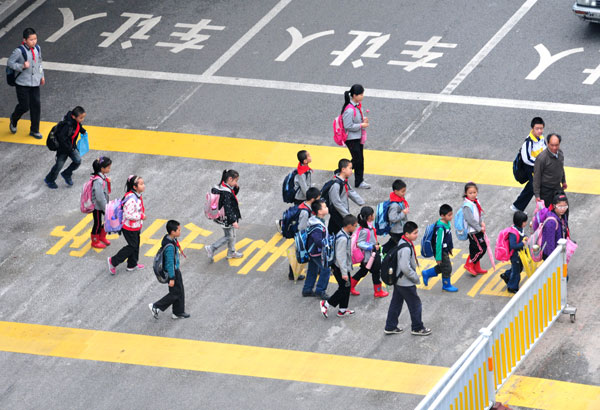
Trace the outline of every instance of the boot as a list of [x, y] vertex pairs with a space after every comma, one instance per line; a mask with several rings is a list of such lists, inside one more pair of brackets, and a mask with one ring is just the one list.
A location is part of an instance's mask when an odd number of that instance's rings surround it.
[[354, 279], [355, 278], [351, 278], [351, 287], [350, 291], [351, 295], [357, 296], [360, 295], [360, 292], [355, 289], [355, 288], [358, 283], [359, 282]]
[[390, 294], [389, 293], [383, 290], [381, 284], [377, 285], [374, 285], [374, 297], [377, 298], [381, 298], [386, 297]]
[[101, 249], [106, 248], [106, 245], [99, 240], [99, 235], [93, 235], [92, 233], [91, 238], [91, 246], [94, 248], [96, 248]]
[[428, 286], [428, 280], [433, 277], [437, 276], [437, 273], [435, 272], [435, 268], [429, 268], [429, 269], [422, 271], [423, 282], [425, 286]]
[[465, 270], [471, 274], [473, 276], [477, 276], [478, 272], [476, 271], [475, 266], [471, 261], [470, 257], [469, 257], [464, 265]]
[[101, 230], [101, 232], [99, 235], [99, 241], [103, 243], [107, 246], [111, 244], [111, 243], [106, 237], [107, 234], [103, 227]]
[[480, 261], [478, 261], [474, 266], [477, 273], [480, 274], [484, 274], [488, 272], [487, 270], [482, 269], [480, 265]]
[[443, 282], [442, 290], [449, 292], [457, 292], [458, 290], [459, 289], [451, 285], [450, 278], [442, 278], [442, 284]]

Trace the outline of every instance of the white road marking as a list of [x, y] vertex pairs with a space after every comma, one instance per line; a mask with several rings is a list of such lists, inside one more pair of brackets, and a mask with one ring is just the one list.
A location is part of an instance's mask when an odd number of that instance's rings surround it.
[[[442, 91], [441, 94], [448, 95], [452, 94], [455, 90], [465, 79], [483, 60], [495, 47], [512, 29], [539, 0], [527, 0], [479, 51], [448, 84]], [[392, 148], [404, 144], [427, 119], [431, 114], [435, 108], [439, 106], [440, 102], [434, 102], [427, 106], [417, 120], [413, 121], [392, 144]], [[368, 95], [372, 94], [369, 89]]]
[[[142, 79], [208, 84], [237, 86], [291, 91], [341, 95], [348, 87], [341, 86], [259, 79], [179, 73], [85, 65], [66, 63], [44, 62], [44, 70], [67, 72], [82, 74], [90, 74]], [[499, 108], [520, 109], [594, 115], [600, 115], [600, 106], [578, 104], [511, 99], [450, 94], [432, 93], [377, 89], [369, 89], [369, 97], [386, 99], [482, 106]], [[0, 59], [0, 65], [6, 65], [7, 57]]]
[[[0, 39], [9, 31], [19, 24], [23, 20], [39, 7], [44, 4], [46, 0], [37, 0], [27, 8], [20, 13], [4, 27], [0, 31]], [[21, 37], [19, 34], [19, 38]]]
[[280, 0], [278, 4], [277, 4], [247, 32], [235, 43], [216, 61], [202, 74], [206, 76], [210, 76], [214, 74], [228, 61], [246, 44], [284, 8], [293, 0]]

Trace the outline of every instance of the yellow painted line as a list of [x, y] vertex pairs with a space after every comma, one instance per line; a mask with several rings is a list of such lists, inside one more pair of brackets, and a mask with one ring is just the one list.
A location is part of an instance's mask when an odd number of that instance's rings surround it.
[[121, 333], [8, 322], [0, 322], [0, 350], [8, 352], [148, 366], [295, 381], [425, 395], [448, 369], [441, 367], [336, 355], [230, 344]]
[[[426, 395], [448, 369], [443, 367], [319, 353], [151, 336], [0, 321], [0, 351], [24, 354], [157, 367], [284, 380], [422, 395]], [[600, 387], [520, 376], [514, 376], [504, 385], [497, 400], [514, 405], [539, 409], [568, 409], [572, 410], [600, 408]], [[344, 377], [331, 377], [333, 370]]]
[[595, 386], [545, 379], [522, 376], [513, 376], [506, 383], [496, 397], [496, 400], [501, 402], [506, 405], [551, 410], [595, 410], [600, 409], [600, 386]]
[[[158, 131], [123, 129], [86, 125], [90, 138], [90, 147], [95, 150], [169, 156], [286, 167], [294, 167], [296, 163], [296, 152], [301, 149], [309, 150], [314, 161], [310, 166], [318, 170], [335, 170], [339, 159], [350, 156], [346, 148], [338, 147], [201, 135]], [[514, 187], [521, 186], [513, 179], [512, 162], [396, 152], [364, 150], [366, 169], [368, 174], [456, 182], [465, 182], [473, 180], [480, 184]], [[600, 195], [600, 169], [593, 169], [566, 167], [566, 172], [569, 192]], [[3, 117], [0, 121], [0, 141], [36, 145], [45, 145], [45, 140], [36, 140], [22, 131], [14, 135], [8, 131], [8, 119]], [[42, 134], [46, 135], [55, 123], [43, 122], [40, 127]], [[28, 121], [19, 121], [19, 130], [29, 130]], [[328, 133], [323, 136], [323, 144], [331, 144], [332, 138]]]

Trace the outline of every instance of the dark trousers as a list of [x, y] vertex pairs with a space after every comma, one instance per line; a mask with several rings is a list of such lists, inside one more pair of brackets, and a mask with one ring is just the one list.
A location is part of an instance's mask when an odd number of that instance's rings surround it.
[[478, 232], [476, 233], [471, 233], [468, 235], [469, 243], [469, 247], [470, 259], [472, 263], [476, 263], [480, 261], [486, 253], [487, 249], [487, 245], [485, 241], [484, 232]]
[[140, 231], [131, 231], [124, 229], [121, 231], [127, 243], [127, 245], [120, 249], [118, 253], [111, 258], [111, 262], [112, 266], [116, 267], [127, 259], [128, 262], [127, 265], [128, 268], [133, 268], [137, 266], [139, 258], [140, 236]]
[[520, 194], [513, 204], [515, 208], [520, 209], [518, 210], [524, 211], [527, 207], [531, 199], [534, 195], [533, 186], [533, 172], [534, 168], [530, 166], [526, 165], [524, 166], [527, 167], [527, 172], [529, 176], [529, 180], [528, 180]]
[[30, 132], [35, 133], [39, 132], [39, 128], [41, 111], [40, 87], [31, 87], [16, 85], [16, 91], [18, 102], [10, 118], [13, 125], [16, 125], [19, 120], [26, 112], [30, 111], [30, 117], [31, 121]]
[[336, 209], [332, 206], [329, 209], [330, 217], [328, 225], [328, 230], [330, 234], [335, 235], [342, 229], [343, 222], [343, 218]]
[[101, 233], [103, 226], [103, 219], [104, 211], [97, 210], [93, 210], [92, 215], [93, 213], [93, 224], [91, 234], [94, 235], [98, 235]]
[[411, 319], [411, 331], [418, 331], [424, 328], [422, 321], [422, 304], [417, 292], [416, 286], [402, 287], [403, 286], [394, 285], [393, 293], [388, 312], [385, 329], [388, 330], [394, 330], [398, 325], [399, 319], [404, 301], [406, 301], [409, 311]]
[[382, 250], [383, 248], [383, 253], [386, 254], [393, 248], [398, 244], [402, 237], [402, 234], [394, 233], [390, 233], [390, 239], [383, 245]]
[[47, 182], [54, 182], [57, 178], [59, 173], [63, 167], [67, 159], [70, 158], [72, 162], [61, 174], [68, 178], [71, 178], [74, 171], [78, 169], [81, 164], [81, 157], [78, 150], [75, 149], [69, 153], [63, 152], [57, 152], [55, 165], [51, 169], [49, 173], [45, 178]]
[[357, 272], [353, 277], [354, 281], [358, 281], [364, 277], [370, 271], [372, 275], [372, 280], [374, 285], [380, 285], [381, 283], [380, 277], [381, 263], [381, 258], [378, 252], [377, 252], [370, 270], [366, 268], [366, 262], [361, 262], [360, 268]]
[[447, 279], [451, 277], [452, 271], [452, 265], [449, 256], [446, 252], [442, 252], [442, 257], [441, 262], [440, 264], [436, 264], [435, 269], [436, 274], [441, 274], [443, 279]]
[[355, 140], [347, 140], [346, 143], [351, 155], [355, 179], [355, 187], [357, 187], [363, 182], [364, 176], [364, 158], [363, 153], [364, 145], [360, 143], [360, 138]]
[[[522, 261], [519, 256], [513, 257], [511, 259], [511, 268], [509, 274], [509, 280], [507, 284], [507, 289], [519, 290], [519, 285], [521, 278], [521, 273], [523, 269]], [[517, 253], [517, 251], [514, 252]]]
[[161, 310], [161, 311], [165, 311], [168, 307], [172, 305], [172, 311], [174, 315], [179, 315], [185, 312], [185, 302], [184, 287], [181, 273], [179, 269], [175, 269], [175, 273], [174, 286], [168, 288], [169, 293], [162, 298], [158, 301], [154, 303], [154, 307]]
[[338, 284], [338, 288], [334, 294], [327, 301], [329, 305], [335, 307], [337, 306], [341, 309], [346, 309], [348, 306], [350, 294], [350, 280], [343, 280], [341, 271], [337, 265], [333, 265], [331, 270]]

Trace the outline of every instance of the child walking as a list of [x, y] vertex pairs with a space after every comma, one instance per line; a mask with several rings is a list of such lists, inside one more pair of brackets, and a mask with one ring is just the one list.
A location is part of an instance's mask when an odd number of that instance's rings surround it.
[[422, 271], [423, 282], [426, 287], [429, 279], [442, 273], [442, 290], [449, 292], [457, 292], [458, 288], [452, 286], [450, 278], [452, 273], [452, 265], [450, 259], [453, 249], [453, 244], [450, 223], [453, 217], [453, 211], [451, 206], [447, 204], [443, 204], [439, 209], [440, 219], [436, 222], [434, 238], [431, 243], [434, 245], [435, 259], [437, 264], [435, 267]]
[[350, 294], [350, 275], [352, 271], [352, 262], [351, 237], [357, 226], [357, 218], [352, 215], [346, 215], [343, 219], [343, 229], [336, 235], [335, 242], [335, 260], [332, 269], [333, 274], [338, 284], [338, 288], [334, 294], [329, 299], [320, 301], [320, 307], [322, 315], [326, 318], [328, 317], [328, 309], [331, 307], [338, 307], [337, 317], [343, 317], [354, 314], [354, 310], [348, 309], [349, 298]]
[[145, 190], [145, 184], [143, 178], [135, 175], [130, 175], [127, 180], [125, 189], [126, 193], [123, 199], [123, 218], [122, 233], [127, 243], [116, 255], [108, 258], [108, 262], [109, 272], [115, 276], [117, 266], [127, 259], [127, 271], [133, 271], [136, 269], [143, 269], [144, 265], [139, 263], [140, 232], [142, 228], [143, 222], [146, 218], [144, 205], [142, 195]]
[[403, 228], [404, 224], [407, 220], [409, 209], [408, 203], [405, 198], [407, 188], [405, 183], [402, 180], [398, 179], [392, 183], [392, 191], [390, 194], [390, 203], [387, 214], [390, 227], [390, 238], [387, 243], [383, 246], [383, 252], [385, 254], [398, 244], [403, 234]]
[[177, 238], [179, 238], [181, 233], [180, 222], [173, 220], [169, 220], [166, 225], [168, 234], [164, 236], [162, 241], [161, 246], [165, 248], [163, 252], [163, 268], [168, 274], [170, 280], [168, 284], [170, 292], [157, 302], [148, 304], [154, 318], [158, 320], [159, 310], [164, 312], [169, 306], [172, 306], [172, 319], [181, 319], [190, 318], [189, 314], [185, 312], [185, 302], [184, 287], [180, 267], [180, 260], [179, 253], [181, 252], [184, 256]]
[[[311, 207], [314, 202], [320, 198], [320, 193], [319, 189], [315, 187], [310, 187], [306, 193], [306, 200], [299, 204], [298, 207], [300, 211], [298, 215], [298, 232], [302, 232], [308, 228], [308, 224], [309, 218], [313, 215]], [[292, 266], [296, 262], [295, 242], [294, 245], [294, 252], [287, 253], [290, 260], [288, 279], [294, 281], [294, 272]], [[301, 281], [305, 279], [305, 276], [300, 274], [296, 280]], [[306, 263], [299, 266], [305, 267]], [[304, 269], [303, 267], [298, 269]]]
[[102, 156], [92, 162], [93, 169], [92, 178], [94, 178], [92, 185], [92, 201], [94, 205], [93, 216], [93, 224], [91, 234], [91, 247], [102, 249], [111, 244], [106, 237], [106, 233], [104, 229], [103, 217], [105, 213], [105, 209], [108, 202], [111, 191], [111, 179], [107, 175], [110, 171], [112, 162], [110, 158]]
[[398, 327], [398, 320], [405, 300], [409, 310], [411, 321], [411, 334], [418, 336], [426, 336], [431, 334], [431, 330], [424, 326], [422, 320], [422, 305], [421, 300], [418, 295], [416, 286], [420, 283], [419, 277], [416, 271], [418, 264], [417, 256], [415, 251], [414, 244], [418, 236], [418, 227], [416, 223], [408, 220], [403, 227], [403, 235], [398, 243], [398, 248], [397, 267], [397, 275], [401, 275], [394, 287], [393, 293], [388, 312], [384, 333], [388, 335], [401, 333], [403, 329]]
[[468, 231], [469, 249], [469, 257], [464, 266], [465, 270], [473, 276], [487, 273], [487, 271], [481, 268], [480, 263], [487, 250], [487, 245], [485, 239], [485, 231], [486, 227], [483, 218], [484, 212], [478, 200], [478, 187], [474, 182], [470, 182], [465, 185], [463, 199], [464, 197], [463, 210], [464, 220], [467, 226]]
[[220, 195], [218, 207], [224, 209], [225, 215], [224, 221], [220, 222], [223, 226], [224, 236], [211, 245], [205, 247], [209, 260], [214, 262], [214, 253], [222, 246], [227, 243], [228, 250], [227, 255], [227, 259], [238, 258], [242, 258], [244, 253], [236, 251], [235, 247], [236, 241], [236, 230], [239, 229], [239, 222], [241, 215], [237, 198], [239, 191], [239, 173], [234, 170], [224, 170], [219, 185], [212, 188], [212, 193]]
[[360, 292], [356, 290], [356, 286], [360, 280], [370, 272], [371, 272], [374, 289], [374, 298], [381, 298], [389, 295], [389, 293], [383, 290], [380, 275], [381, 263], [380, 246], [377, 240], [376, 229], [372, 226], [376, 216], [372, 207], [363, 207], [360, 212], [357, 219], [359, 226], [358, 230], [357, 247], [361, 249], [364, 253], [364, 258], [357, 273], [351, 278], [351, 289], [350, 291], [352, 295], [360, 295]]
[[327, 199], [327, 204], [330, 209], [329, 232], [336, 235], [342, 227], [343, 222], [343, 217], [350, 214], [349, 199], [362, 207], [365, 202], [356, 191], [349, 186], [348, 179], [353, 173], [353, 166], [352, 161], [345, 159], [341, 159], [338, 163], [338, 168], [334, 173], [333, 183], [329, 187], [328, 192], [323, 192], [323, 196]]
[[299, 162], [297, 168], [297, 174], [294, 179], [295, 197], [294, 204], [298, 205], [307, 200], [307, 191], [312, 187], [311, 181], [312, 169], [308, 166], [312, 161], [309, 151], [302, 150], [297, 153], [297, 157]]
[[518, 252], [521, 251], [527, 243], [528, 239], [524, 234], [524, 229], [527, 224], [527, 214], [521, 211], [516, 211], [513, 216], [514, 230], [508, 234], [509, 244], [509, 248], [512, 253], [510, 258], [511, 264], [511, 268], [500, 275], [507, 285], [508, 292], [515, 293], [518, 291], [519, 285], [521, 278], [520, 276], [523, 269], [523, 265]]
[[[326, 292], [330, 275], [329, 263], [327, 260], [327, 252], [325, 246], [329, 233], [325, 223], [325, 218], [328, 213], [328, 207], [323, 201], [317, 200], [310, 206], [314, 215], [309, 218], [309, 230], [306, 241], [306, 247], [309, 251], [309, 259], [306, 279], [302, 291], [302, 296], [307, 297], [315, 296], [320, 298], [326, 301], [329, 297]], [[315, 291], [312, 291], [318, 276], [319, 277]]]

